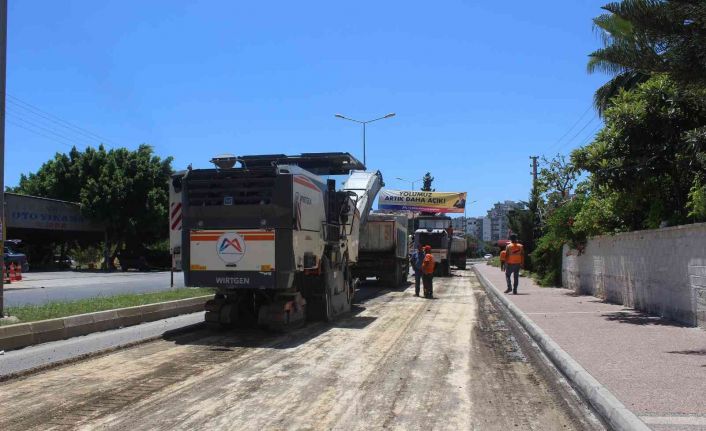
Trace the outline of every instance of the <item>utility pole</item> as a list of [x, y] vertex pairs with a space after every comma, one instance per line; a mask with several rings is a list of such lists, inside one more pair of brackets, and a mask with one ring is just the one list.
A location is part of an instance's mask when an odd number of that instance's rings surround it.
[[[0, 0], [0, 254], [4, 255], [4, 244], [5, 236], [4, 231], [5, 227], [4, 208], [4, 164], [5, 142], [5, 127], [6, 71], [7, 33], [7, 0]], [[4, 259], [3, 261], [3, 273], [0, 277], [0, 318], [4, 318]]]
[[532, 165], [531, 166], [534, 170], [530, 173], [533, 177], [533, 184], [536, 183], [538, 175], [538, 160], [539, 156], [531, 156], [529, 157], [532, 161]]

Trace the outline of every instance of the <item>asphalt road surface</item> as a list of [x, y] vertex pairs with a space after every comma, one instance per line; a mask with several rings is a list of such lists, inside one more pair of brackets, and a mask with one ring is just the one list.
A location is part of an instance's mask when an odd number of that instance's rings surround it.
[[[13, 306], [29, 304], [38, 305], [53, 301], [69, 301], [98, 296], [111, 296], [127, 293], [145, 293], [166, 290], [170, 290], [170, 272], [137, 272], [93, 273], [65, 271], [63, 272], [32, 272], [23, 274], [23, 281], [5, 286], [4, 296], [5, 306]], [[174, 284], [175, 288], [184, 286], [182, 272], [174, 273]]]
[[512, 331], [470, 271], [459, 271], [449, 278], [435, 280], [435, 300], [413, 297], [413, 288], [394, 290], [365, 287], [358, 292], [355, 310], [332, 324], [312, 323], [288, 334], [274, 334], [256, 330], [220, 331], [199, 330], [147, 343], [0, 383], [0, 430], [56, 429], [109, 429], [128, 430], [217, 429], [365, 429], [542, 430], [601, 429], [600, 425], [548, 367], [521, 334]]

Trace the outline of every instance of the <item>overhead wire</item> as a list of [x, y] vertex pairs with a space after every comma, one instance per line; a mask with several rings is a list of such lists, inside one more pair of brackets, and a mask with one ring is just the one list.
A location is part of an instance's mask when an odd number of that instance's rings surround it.
[[20, 121], [31, 127], [43, 130], [45, 132], [49, 133], [58, 137], [74, 143], [74, 145], [78, 145], [79, 143], [88, 145], [95, 144], [95, 141], [80, 136], [78, 137], [65, 135], [63, 132], [45, 124], [38, 123], [12, 111], [7, 111], [8, 116], [15, 119]]
[[6, 122], [15, 126], [51, 140], [72, 149], [74, 145], [70, 143], [67, 143], [56, 138], [31, 128], [25, 126], [19, 123], [15, 122], [10, 119], [6, 118]]
[[562, 142], [566, 136], [568, 136], [574, 129], [584, 118], [590, 111], [594, 107], [590, 103], [587, 108], [564, 134], [555, 142], [549, 148], [548, 152], [550, 152]]
[[594, 128], [587, 136], [585, 136], [578, 146], [580, 147], [586, 145], [604, 125], [600, 124]]
[[65, 138], [70, 134], [70, 141], [80, 141], [84, 143], [93, 145], [104, 144], [108, 146], [118, 146], [115, 142], [105, 137], [85, 128], [75, 124], [6, 92], [6, 97], [8, 111], [18, 116], [23, 116], [24, 121], [29, 123], [28, 119], [30, 116], [35, 127], [39, 127], [45, 129], [49, 129], [51, 134], [58, 134]]

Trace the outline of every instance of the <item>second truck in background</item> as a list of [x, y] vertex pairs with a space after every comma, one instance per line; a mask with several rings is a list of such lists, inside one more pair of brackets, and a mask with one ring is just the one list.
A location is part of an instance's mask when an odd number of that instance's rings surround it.
[[467, 243], [465, 237], [456, 236], [451, 237], [450, 258], [451, 264], [462, 270], [466, 270], [467, 248]]
[[408, 248], [407, 240], [408, 236], [407, 217], [403, 215], [377, 214], [370, 214], [366, 224], [361, 227], [359, 238], [358, 260], [353, 269], [353, 276], [362, 279], [370, 277], [375, 277], [388, 285], [396, 287], [402, 285], [406, 282], [409, 271]]

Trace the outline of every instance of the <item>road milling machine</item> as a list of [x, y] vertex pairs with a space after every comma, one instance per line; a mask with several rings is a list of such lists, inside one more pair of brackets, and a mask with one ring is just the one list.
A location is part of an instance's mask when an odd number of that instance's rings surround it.
[[[366, 220], [376, 195], [383, 185], [381, 172], [365, 172], [365, 166], [348, 153], [309, 153], [293, 156], [280, 155], [218, 156], [210, 161], [217, 167], [210, 169], [190, 169], [172, 176], [170, 207], [180, 209], [181, 235], [171, 235], [171, 249], [184, 272], [185, 286], [212, 287], [216, 289], [215, 297], [206, 303], [206, 321], [228, 326], [257, 325], [278, 329], [296, 325], [307, 319], [321, 319], [328, 321], [350, 309], [355, 287], [351, 269], [358, 259], [359, 228]], [[337, 189], [335, 180], [323, 176], [348, 175], [341, 188]]]

